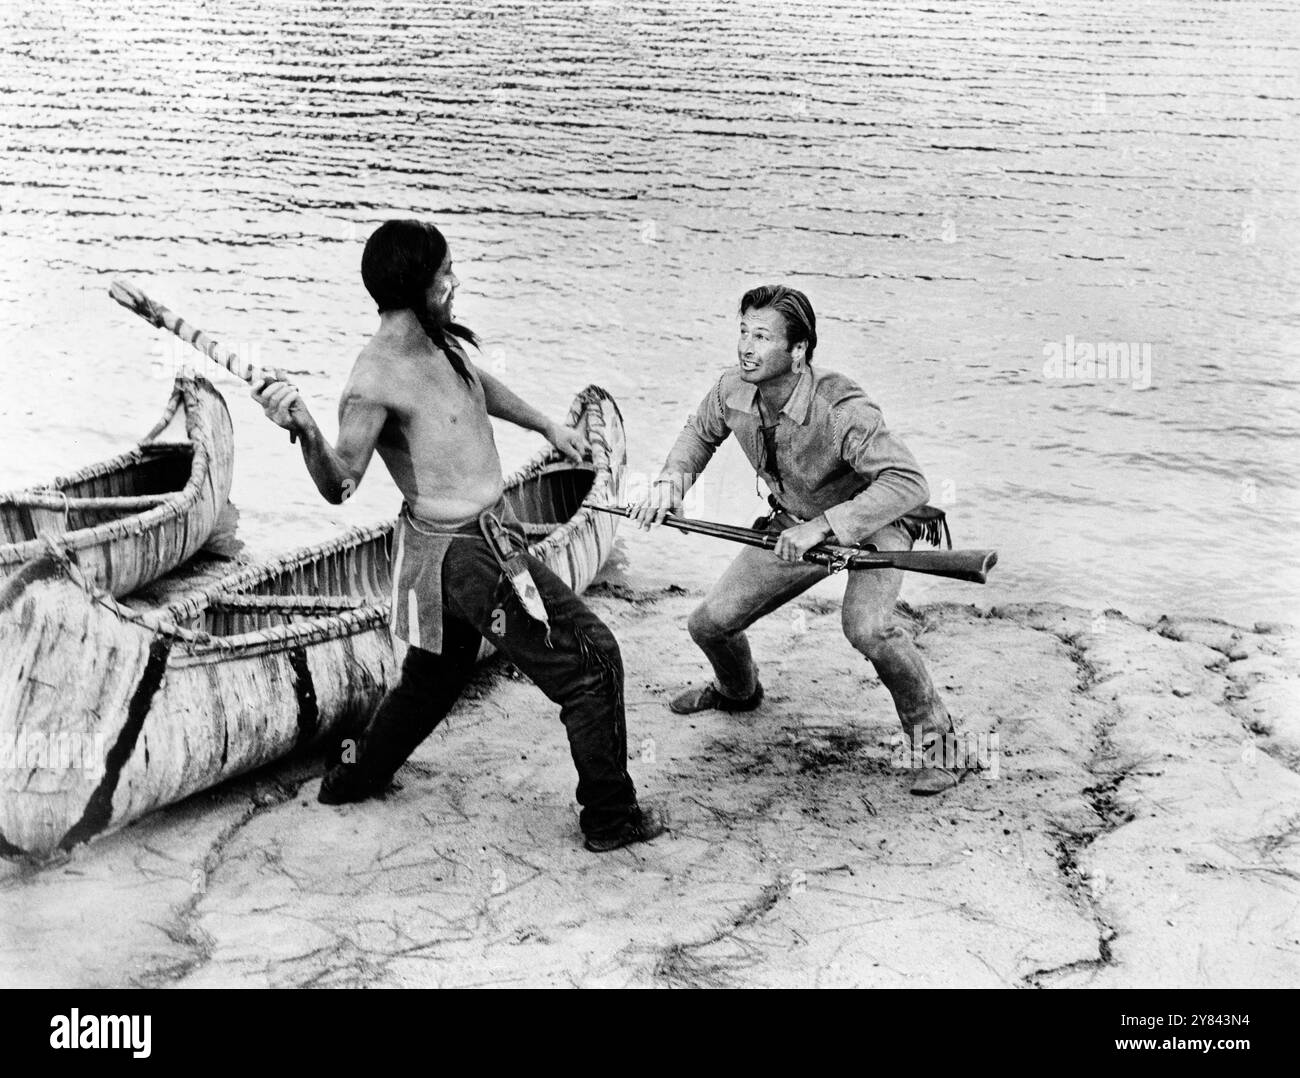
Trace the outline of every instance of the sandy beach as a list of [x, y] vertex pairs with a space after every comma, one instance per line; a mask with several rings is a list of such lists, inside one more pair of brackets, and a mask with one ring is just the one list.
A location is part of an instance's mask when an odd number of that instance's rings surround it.
[[[369, 2], [45, 0], [0, 6], [6, 65], [0, 152], [0, 487], [22, 489], [120, 452], [152, 426], [176, 374], [193, 363], [226, 394], [237, 451], [219, 551], [255, 563], [393, 517], [404, 497], [377, 460], [354, 498], [328, 505], [303, 465], [303, 447], [250, 400], [244, 383], [108, 298], [121, 278], [205, 331], [235, 363], [278, 369], [294, 381], [330, 440], [353, 366], [386, 308], [360, 273], [367, 242], [386, 219], [424, 219], [445, 231], [458, 282], [455, 317], [482, 338], [472, 361], [553, 419], [591, 382], [610, 392], [626, 425], [628, 502], [656, 478], [684, 422], [737, 357], [741, 296], [764, 282], [798, 287], [817, 311], [816, 364], [860, 385], [916, 460], [959, 548], [996, 549], [1000, 561], [984, 586], [911, 574], [898, 607], [968, 747], [985, 765], [941, 797], [914, 798], [891, 695], [841, 632], [842, 577], [821, 583], [750, 630], [767, 698], [753, 713], [673, 715], [668, 700], [709, 675], [686, 620], [737, 549], [714, 539], [624, 528], [586, 600], [615, 633], [624, 659], [630, 774], [672, 824], [657, 840], [597, 856], [582, 849], [570, 752], [555, 704], [502, 658], [484, 662], [450, 715], [375, 800], [331, 808], [317, 803], [323, 759], [305, 752], [192, 796], [44, 864], [0, 860], [0, 986], [13, 987], [609, 987], [1255, 988], [1300, 986], [1300, 370], [1299, 18], [1274, 0], [1125, 5], [823, 0], [774, 8], [757, 0]], [[686, 516], [743, 526], [768, 509], [754, 466], [730, 437], [688, 495]], [[320, 683], [297, 676], [242, 711], [256, 736], [279, 699], [304, 744], [317, 727]], [[86, 827], [97, 825], [132, 753], [169, 660], [163, 650], [125, 699], [135, 722]], [[59, 720], [107, 711], [34, 675], [30, 653], [10, 647], [12, 702], [37, 684]], [[1008, 1039], [1036, 1062], [1061, 1047], [1079, 997], [1042, 997], [1065, 1019]], [[540, 425], [498, 423], [505, 474], [541, 447]], [[166, 747], [183, 707], [159, 707], [153, 759], [183, 772], [200, 754]], [[148, 585], [122, 601], [142, 608], [174, 599], [180, 577]], [[128, 667], [116, 643], [94, 650], [89, 678]], [[185, 569], [190, 583], [212, 583], [232, 567], [215, 556]], [[347, 658], [329, 668], [353, 690], [367, 672]], [[0, 768], [31, 772], [1, 743]], [[191, 1030], [166, 1024], [192, 1059]], [[855, 441], [830, 422], [841, 457]], [[130, 992], [132, 1012], [161, 997]]]
[[666, 806], [673, 830], [653, 842], [599, 857], [581, 850], [572, 797], [572, 767], [554, 705], [501, 660], [488, 661], [447, 721], [412, 757], [385, 798], [333, 809], [316, 804], [320, 760], [296, 758], [171, 807], [40, 870], [6, 863], [0, 876], [0, 969], [8, 986], [1006, 986], [1280, 986], [1300, 983], [1300, 720], [1296, 633], [1288, 626], [1098, 614], [1055, 604], [900, 606], [965, 734], [997, 736], [998, 762], [941, 798], [914, 799], [893, 760], [896, 720], [886, 691], [840, 634], [838, 602], [818, 595], [797, 601], [751, 631], [769, 696], [754, 714], [673, 716], [665, 702], [680, 685], [702, 677], [702, 660], [684, 629], [698, 594], [611, 568], [587, 596], [618, 636], [625, 660], [631, 767], [643, 799]]

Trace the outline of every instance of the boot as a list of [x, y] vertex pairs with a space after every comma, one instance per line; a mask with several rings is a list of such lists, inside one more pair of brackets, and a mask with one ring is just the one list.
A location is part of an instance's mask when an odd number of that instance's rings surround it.
[[[964, 766], [947, 767], [946, 753], [943, 741], [949, 735], [956, 735], [955, 725], [945, 711], [946, 730], [932, 723], [903, 727], [910, 744], [914, 747], [919, 744], [922, 748], [922, 764], [908, 791], [915, 796], [933, 796], [954, 788], [969, 774], [970, 769]], [[932, 753], [937, 756], [937, 762], [933, 764], [924, 763], [925, 757]], [[930, 739], [935, 739], [939, 743], [935, 744]]]
[[690, 714], [705, 710], [714, 709], [729, 712], [742, 712], [752, 710], [762, 702], [764, 692], [760, 682], [754, 692], [747, 699], [735, 699], [725, 696], [712, 684], [707, 685], [701, 689], [687, 689], [672, 700], [669, 705], [670, 710], [678, 714]]
[[[912, 747], [930, 737], [943, 737], [956, 731], [945, 705], [937, 693], [921, 656], [910, 637], [897, 628], [890, 628], [885, 637], [872, 648], [870, 658], [881, 680], [892, 696], [904, 734]], [[939, 766], [924, 766], [916, 776], [910, 788], [911, 793], [918, 796], [932, 796], [953, 788], [965, 777], [967, 769], [942, 766], [944, 755], [940, 744]]]
[[637, 842], [648, 842], [668, 831], [670, 827], [667, 811], [660, 805], [644, 804], [634, 808], [628, 819], [614, 831], [606, 834], [587, 836], [584, 843], [586, 850], [596, 853], [609, 852]]

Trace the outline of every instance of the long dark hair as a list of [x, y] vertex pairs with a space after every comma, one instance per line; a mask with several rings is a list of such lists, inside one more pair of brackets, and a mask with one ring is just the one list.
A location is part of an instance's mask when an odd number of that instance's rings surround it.
[[411, 310], [431, 342], [441, 350], [459, 376], [472, 388], [473, 379], [458, 348], [453, 347], [447, 337], [454, 337], [479, 347], [478, 339], [472, 330], [453, 321], [441, 326], [429, 315], [426, 305], [426, 294], [448, 254], [448, 243], [435, 225], [411, 219], [385, 221], [368, 239], [362, 257], [361, 272], [366, 289], [378, 305], [379, 312], [406, 309]]

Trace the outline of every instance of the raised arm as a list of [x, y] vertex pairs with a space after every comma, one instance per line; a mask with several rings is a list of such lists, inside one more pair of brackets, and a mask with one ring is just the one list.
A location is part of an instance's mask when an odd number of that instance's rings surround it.
[[572, 428], [556, 423], [518, 396], [493, 375], [475, 366], [475, 371], [483, 386], [486, 410], [490, 416], [506, 420], [526, 429], [540, 433], [554, 446], [575, 462], [580, 463], [590, 448], [580, 434]]
[[254, 385], [252, 395], [272, 421], [296, 434], [301, 444], [304, 461], [319, 492], [331, 504], [342, 504], [356, 491], [366, 471], [388, 415], [387, 409], [349, 385], [339, 404], [339, 433], [336, 446], [331, 446], [307, 408], [296, 387], [281, 381], [263, 381]]

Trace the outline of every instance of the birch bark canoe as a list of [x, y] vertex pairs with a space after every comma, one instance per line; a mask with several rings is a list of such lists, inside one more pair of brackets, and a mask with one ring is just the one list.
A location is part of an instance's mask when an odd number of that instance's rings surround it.
[[[135, 612], [90, 586], [68, 559], [49, 554], [29, 563], [0, 588], [0, 755], [0, 856], [42, 859], [111, 831], [146, 813], [313, 744], [370, 713], [397, 677], [398, 665], [388, 627], [392, 523], [362, 528], [263, 564], [249, 566], [156, 610]], [[593, 511], [589, 504], [620, 504], [626, 455], [622, 418], [607, 392], [592, 385], [578, 395], [568, 418], [592, 443], [592, 464], [574, 466], [548, 450], [507, 480], [505, 494], [530, 537], [530, 551], [579, 592], [586, 588], [611, 552], [618, 517]]]
[[[231, 420], [220, 392], [203, 377], [178, 376], [161, 420], [134, 449], [41, 486], [0, 494], [0, 582], [53, 543], [71, 559], [89, 583], [115, 596], [123, 596], [180, 566], [207, 542], [227, 501], [232, 477], [234, 449]], [[164, 437], [179, 413], [183, 414], [184, 438], [169, 441]]]

